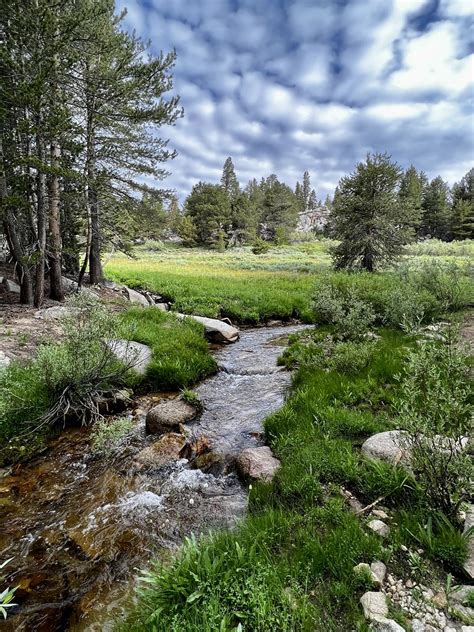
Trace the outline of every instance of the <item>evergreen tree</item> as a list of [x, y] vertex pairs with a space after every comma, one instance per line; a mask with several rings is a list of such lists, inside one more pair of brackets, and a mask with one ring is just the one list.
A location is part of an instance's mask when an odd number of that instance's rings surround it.
[[178, 228], [178, 234], [181, 238], [184, 246], [189, 247], [193, 247], [197, 245], [198, 241], [198, 233], [196, 227], [192, 218], [186, 215], [182, 217], [181, 221]]
[[461, 179], [460, 183], [455, 183], [452, 190], [453, 200], [452, 230], [453, 238], [458, 240], [474, 238], [474, 167]]
[[402, 205], [410, 209], [411, 217], [411, 224], [417, 233], [421, 225], [423, 198], [427, 182], [427, 178], [423, 171], [418, 172], [412, 164], [402, 175], [399, 192], [399, 195]]
[[234, 166], [231, 157], [228, 157], [225, 162], [223, 167], [223, 171], [221, 179], [221, 185], [228, 196], [230, 200], [235, 198], [240, 194], [240, 189], [238, 181], [235, 172]]
[[331, 227], [334, 235], [341, 243], [333, 249], [333, 258], [336, 268], [360, 268], [371, 272], [385, 264], [390, 263], [399, 255], [411, 232], [409, 225], [409, 209], [402, 206], [397, 191], [402, 172], [399, 166], [391, 160], [389, 154], [368, 154], [365, 162], [359, 163], [352, 174], [341, 179], [335, 194], [331, 218]]
[[305, 210], [305, 201], [303, 192], [303, 188], [300, 183], [299, 180], [296, 184], [295, 189], [295, 195], [297, 200], [298, 208], [298, 212], [304, 212]]
[[298, 217], [298, 201], [295, 194], [291, 188], [285, 184], [279, 181], [276, 175], [272, 174], [262, 183], [263, 195], [262, 213], [260, 218], [261, 224], [260, 232], [262, 237], [268, 240], [274, 240], [277, 229], [280, 228], [280, 238], [283, 230], [288, 239], [290, 232], [296, 228]]
[[167, 226], [168, 230], [173, 234], [179, 234], [180, 226], [183, 218], [181, 212], [179, 205], [178, 199], [176, 195], [172, 195], [170, 199], [169, 208], [168, 206]]
[[304, 210], [308, 210], [310, 202], [311, 190], [310, 176], [308, 171], [305, 171], [303, 175], [302, 195], [304, 202]]
[[315, 210], [318, 206], [318, 201], [316, 195], [316, 193], [314, 189], [312, 189], [309, 197], [308, 204], [308, 209], [311, 210]]
[[192, 191], [185, 202], [185, 214], [192, 219], [196, 229], [198, 243], [214, 246], [221, 240], [221, 230], [223, 230], [227, 235], [231, 225], [231, 210], [229, 197], [221, 186], [200, 182], [192, 188]]
[[423, 235], [445, 240], [451, 239], [451, 226], [452, 216], [450, 200], [450, 192], [448, 184], [439, 176], [431, 181], [426, 187], [423, 196], [423, 209], [421, 230]]
[[240, 245], [246, 243], [253, 242], [256, 236], [257, 222], [257, 218], [253, 210], [249, 196], [246, 192], [243, 192], [231, 200], [231, 235], [229, 233], [230, 245]]

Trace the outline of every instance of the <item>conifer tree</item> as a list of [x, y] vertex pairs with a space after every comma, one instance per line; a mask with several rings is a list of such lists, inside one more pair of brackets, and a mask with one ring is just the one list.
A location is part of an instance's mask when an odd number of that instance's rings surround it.
[[408, 221], [409, 217], [409, 210], [401, 204], [397, 191], [402, 172], [399, 166], [391, 160], [389, 154], [367, 154], [365, 162], [359, 163], [352, 174], [341, 179], [335, 194], [331, 218], [331, 226], [333, 234], [341, 242], [332, 251], [335, 268], [360, 268], [371, 272], [385, 264], [391, 263], [400, 253], [411, 233]]
[[424, 235], [444, 240], [450, 239], [451, 233], [451, 226], [452, 216], [450, 200], [450, 190], [448, 185], [440, 176], [436, 176], [425, 188], [423, 196], [423, 203], [422, 223], [421, 230]]
[[411, 224], [417, 233], [421, 225], [423, 200], [424, 193], [427, 183], [427, 178], [423, 171], [418, 172], [412, 164], [402, 175], [399, 192], [400, 199], [403, 205], [410, 209], [411, 219]]
[[228, 157], [224, 163], [222, 175], [221, 180], [221, 185], [228, 196], [230, 200], [235, 198], [240, 194], [240, 189], [238, 181], [235, 172], [234, 166], [231, 157]]
[[453, 200], [453, 205], [452, 228], [453, 238], [458, 240], [474, 238], [474, 168], [472, 168], [464, 176], [459, 183], [455, 183], [452, 190]]

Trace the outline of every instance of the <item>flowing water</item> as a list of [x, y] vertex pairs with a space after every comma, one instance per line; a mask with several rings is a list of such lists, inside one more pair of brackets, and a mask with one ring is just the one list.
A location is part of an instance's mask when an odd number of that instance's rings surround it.
[[205, 532], [210, 529], [231, 527], [246, 513], [247, 491], [233, 471], [233, 459], [243, 448], [262, 444], [262, 419], [282, 405], [291, 374], [277, 367], [276, 361], [288, 334], [300, 330], [302, 325], [245, 330], [236, 344], [218, 348], [215, 352], [220, 371], [196, 387], [205, 408], [199, 420], [189, 425], [187, 440], [189, 446], [207, 445], [203, 455], [186, 454], [192, 461], [174, 456], [159, 467], [140, 458], [140, 453], [158, 438], [145, 435], [145, 415], [148, 408], [170, 394], [141, 397], [123, 414], [133, 420], [133, 429], [106, 455], [91, 451], [90, 429], [70, 429], [52, 443], [47, 453], [31, 462], [0, 472], [0, 562], [12, 558], [4, 570], [8, 586], [18, 586], [14, 601], [20, 605], [0, 627], [5, 630], [22, 632], [87, 631], [112, 630], [113, 621], [130, 601], [137, 569], [145, 567], [150, 559], [171, 556], [186, 536]]

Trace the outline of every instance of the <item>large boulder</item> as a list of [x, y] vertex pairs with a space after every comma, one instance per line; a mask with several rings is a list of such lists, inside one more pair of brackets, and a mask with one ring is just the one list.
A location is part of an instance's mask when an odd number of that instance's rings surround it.
[[239, 472], [243, 478], [264, 481], [271, 481], [280, 466], [280, 461], [273, 456], [271, 450], [267, 445], [262, 447], [248, 448], [242, 451], [238, 457], [236, 462]]
[[186, 440], [183, 435], [174, 433], [169, 433], [164, 435], [157, 441], [146, 447], [136, 455], [135, 460], [140, 466], [144, 467], [157, 468], [165, 466], [176, 461], [180, 458], [180, 454], [185, 444]]
[[239, 330], [231, 325], [220, 320], [204, 317], [192, 315], [186, 316], [187, 315], [177, 313], [176, 316], [181, 319], [188, 317], [193, 319], [200, 323], [204, 326], [206, 335], [212, 342], [227, 343], [231, 343], [236, 342], [239, 338]]
[[405, 434], [402, 430], [392, 430], [378, 433], [372, 436], [364, 442], [361, 449], [363, 454], [368, 457], [383, 460], [393, 464], [397, 464], [401, 461], [406, 461], [406, 454], [404, 449], [400, 445]]
[[124, 288], [124, 293], [130, 302], [141, 305], [147, 308], [150, 304], [148, 300], [144, 295], [137, 291], [127, 287]]
[[146, 430], [148, 434], [161, 434], [179, 429], [180, 425], [193, 420], [196, 416], [196, 409], [182, 399], [175, 399], [162, 402], [151, 408], [146, 417]]
[[41, 309], [35, 312], [34, 316], [38, 319], [48, 321], [59, 320], [65, 317], [79, 314], [81, 308], [72, 306], [62, 305], [56, 305], [56, 306]]
[[133, 341], [117, 339], [108, 342], [108, 346], [117, 359], [121, 361], [141, 375], [144, 375], [152, 359], [152, 350], [146, 345]]
[[2, 282], [6, 290], [11, 293], [16, 294], [20, 294], [21, 290], [20, 285], [19, 285], [15, 282], [9, 279], [5, 278], [3, 278]]
[[63, 290], [67, 293], [71, 293], [77, 290], [78, 286], [77, 282], [64, 276], [61, 277]]

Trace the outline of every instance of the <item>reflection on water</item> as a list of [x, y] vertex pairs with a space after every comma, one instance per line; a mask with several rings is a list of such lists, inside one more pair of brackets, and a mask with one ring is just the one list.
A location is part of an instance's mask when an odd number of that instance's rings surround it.
[[196, 387], [205, 407], [200, 420], [190, 425], [190, 442], [202, 437], [224, 465], [215, 475], [192, 468], [186, 459], [173, 457], [161, 467], [146, 466], [135, 457], [157, 437], [145, 437], [144, 418], [146, 410], [163, 396], [150, 396], [137, 399], [133, 408], [125, 413], [134, 420], [134, 428], [107, 458], [91, 453], [89, 429], [72, 429], [54, 441], [49, 452], [35, 461], [3, 472], [0, 478], [0, 561], [13, 557], [6, 569], [9, 586], [19, 586], [14, 600], [21, 606], [1, 627], [7, 631], [109, 630], [114, 616], [121, 612], [133, 592], [133, 575], [153, 557], [170, 555], [186, 535], [231, 526], [245, 513], [248, 494], [232, 471], [232, 458], [243, 448], [261, 441], [262, 419], [281, 406], [290, 375], [275, 366], [281, 347], [274, 340], [301, 328], [300, 327], [264, 328], [244, 331], [239, 342], [218, 350], [215, 354], [222, 371]]

